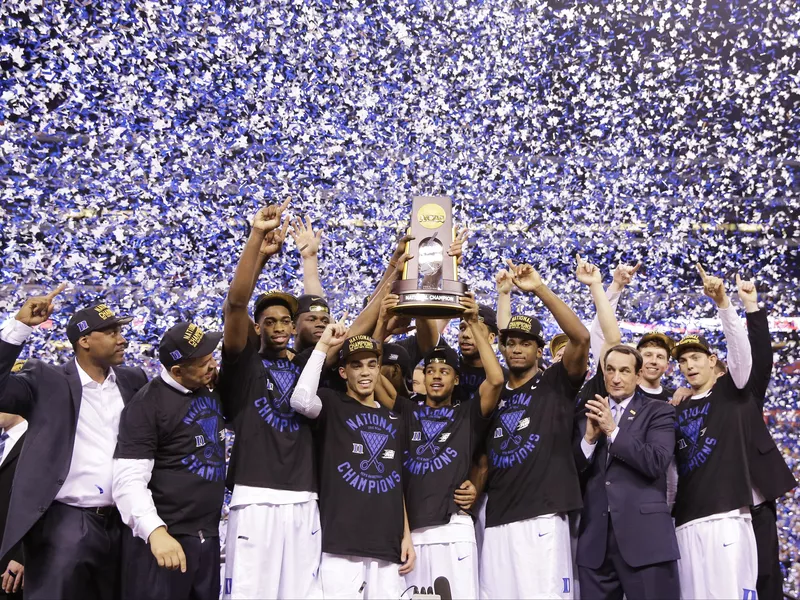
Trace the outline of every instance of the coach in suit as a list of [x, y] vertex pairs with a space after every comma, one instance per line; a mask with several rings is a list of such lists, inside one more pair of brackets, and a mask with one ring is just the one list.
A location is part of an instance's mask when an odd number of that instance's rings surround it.
[[[0, 413], [0, 532], [6, 525], [13, 480], [20, 452], [25, 439], [28, 424], [21, 416], [5, 413]], [[5, 568], [1, 573], [2, 577], [0, 581], [0, 599], [15, 600], [21, 600], [24, 580], [24, 564], [21, 543], [11, 549], [8, 554], [0, 559], [0, 569]]]
[[[783, 596], [783, 578], [779, 560], [776, 508], [776, 500], [795, 487], [797, 483], [774, 441], [763, 419], [763, 408], [772, 369], [773, 357], [766, 309], [762, 308], [757, 311], [747, 313], [746, 318], [754, 365], [751, 373], [765, 373], [760, 379], [752, 375], [748, 385], [755, 399], [752, 422], [752, 442], [749, 447], [748, 459], [751, 481], [754, 488], [754, 500], [751, 508], [752, 522], [756, 540], [758, 559], [757, 595], [760, 600], [780, 600]], [[758, 362], [764, 363], [764, 368], [757, 368]]]
[[25, 597], [30, 600], [62, 598], [111, 599], [118, 596], [120, 538], [123, 534], [119, 515], [114, 506], [111, 488], [114, 452], [120, 416], [124, 405], [147, 380], [143, 370], [121, 367], [126, 343], [120, 328], [132, 319], [118, 317], [103, 303], [76, 312], [69, 321], [67, 333], [76, 357], [60, 367], [29, 359], [20, 373], [12, 374], [12, 367], [33, 327], [47, 320], [52, 312], [54, 297], [63, 290], [63, 285], [50, 294], [28, 299], [14, 319], [7, 320], [0, 330], [0, 411], [21, 415], [29, 422], [29, 431], [18, 461], [0, 555], [5, 555], [22, 541], [25, 563]]
[[631, 598], [641, 599], [677, 600], [680, 595], [677, 565], [679, 554], [675, 532], [666, 498], [666, 472], [672, 458], [675, 442], [675, 410], [669, 404], [646, 396], [636, 389], [644, 360], [638, 351], [625, 345], [616, 345], [606, 353], [602, 378], [609, 397], [599, 394], [587, 401], [576, 424], [574, 449], [577, 465], [585, 486], [577, 549], [577, 560], [581, 597], [586, 600]]

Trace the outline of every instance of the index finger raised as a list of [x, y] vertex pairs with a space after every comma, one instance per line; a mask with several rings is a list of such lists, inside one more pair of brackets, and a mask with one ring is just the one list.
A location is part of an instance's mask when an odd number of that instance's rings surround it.
[[696, 265], [698, 271], [703, 281], [705, 281], [708, 277], [708, 276], [705, 270], [702, 265], [698, 262]]
[[60, 284], [53, 290], [48, 294], [45, 296], [50, 300], [52, 300], [66, 289], [67, 285], [67, 284], [62, 282], [61, 284]]

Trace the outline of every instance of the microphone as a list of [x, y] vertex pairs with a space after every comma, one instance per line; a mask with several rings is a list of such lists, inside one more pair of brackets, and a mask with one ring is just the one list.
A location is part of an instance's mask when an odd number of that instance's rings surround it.
[[434, 593], [438, 595], [442, 600], [452, 600], [452, 594], [450, 585], [449, 580], [445, 577], [437, 577], [434, 582]]

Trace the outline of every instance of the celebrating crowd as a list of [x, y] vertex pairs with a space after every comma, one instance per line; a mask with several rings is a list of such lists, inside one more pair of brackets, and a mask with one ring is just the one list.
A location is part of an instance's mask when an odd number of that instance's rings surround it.
[[[289, 201], [257, 211], [224, 303], [222, 332], [206, 332], [192, 322], [179, 322], [164, 332], [158, 350], [161, 373], [149, 381], [142, 370], [124, 366], [126, 318], [101, 302], [72, 314], [66, 331], [75, 359], [57, 367], [32, 358], [12, 374], [25, 341], [54, 312], [61, 285], [45, 296], [31, 297], [0, 330], [0, 410], [29, 424], [13, 483], [1, 555], [14, 558], [2, 580], [4, 589], [34, 598], [218, 598], [295, 598], [396, 598], [446, 577], [453, 598], [779, 598], [782, 592], [775, 500], [797, 485], [761, 415], [773, 367], [768, 322], [753, 281], [735, 277], [736, 296], [744, 308], [746, 329], [722, 280], [697, 265], [704, 292], [717, 308], [728, 352], [725, 364], [702, 334], [675, 340], [660, 332], [647, 333], [633, 345], [622, 344], [616, 315], [617, 301], [640, 267], [620, 265], [606, 290], [598, 267], [577, 256], [576, 279], [589, 290], [597, 314], [589, 329], [531, 266], [509, 260], [497, 274], [497, 310], [463, 296], [457, 352], [440, 335], [449, 320], [416, 318], [413, 334], [393, 343], [393, 336], [411, 331], [410, 319], [397, 315], [392, 285], [402, 274], [409, 237], [402, 237], [381, 278], [355, 319], [332, 317], [315, 264], [320, 238], [309, 222], [284, 216]], [[298, 298], [279, 289], [259, 295], [249, 310], [259, 277], [289, 235], [293, 236], [303, 259], [304, 294]], [[546, 341], [539, 318], [513, 312], [511, 290], [534, 295], [564, 332]], [[231, 491], [224, 578], [220, 581], [219, 516], [226, 487]], [[676, 362], [687, 384], [676, 391], [662, 380], [671, 360]], [[466, 231], [460, 231], [448, 252], [459, 262]], [[225, 429], [236, 432], [230, 462], [226, 464]], [[586, 376], [591, 358], [597, 373]]]

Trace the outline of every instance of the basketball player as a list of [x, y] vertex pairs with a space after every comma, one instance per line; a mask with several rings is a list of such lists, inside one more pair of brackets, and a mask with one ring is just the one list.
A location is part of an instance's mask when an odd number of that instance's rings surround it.
[[254, 273], [263, 255], [272, 256], [281, 250], [285, 229], [280, 229], [282, 213], [288, 205], [287, 201], [259, 210], [254, 218], [251, 232], [238, 264], [224, 307], [225, 313], [220, 381], [219, 386], [226, 418], [232, 423], [236, 436], [229, 468], [229, 477], [233, 491], [226, 540], [226, 565], [224, 593], [226, 598], [320, 598], [321, 590], [317, 576], [320, 558], [319, 517], [317, 502], [317, 483], [311, 430], [307, 419], [293, 411], [288, 401], [298, 373], [286, 356], [296, 302], [290, 295], [271, 293], [260, 296], [255, 305], [255, 330], [246, 309], [257, 278]]
[[[380, 347], [372, 338], [361, 335], [345, 339], [347, 332], [342, 323], [333, 323], [326, 329], [302, 373], [291, 399], [292, 407], [307, 418], [316, 419], [322, 441], [321, 456], [322, 557], [320, 575], [325, 598], [398, 598], [405, 588], [404, 578], [414, 567], [415, 555], [406, 514], [401, 480], [403, 440], [402, 419], [376, 401], [376, 385], [380, 377]], [[327, 351], [341, 346], [339, 370], [347, 385], [347, 393], [317, 387]]]
[[214, 332], [206, 333], [192, 323], [184, 322], [176, 325], [165, 333], [158, 348], [162, 373], [143, 387], [126, 406], [122, 413], [114, 462], [114, 499], [123, 520], [132, 530], [135, 537], [123, 540], [123, 574], [122, 597], [132, 599], [217, 600], [220, 588], [220, 560], [219, 523], [225, 487], [225, 428], [218, 391], [210, 389], [216, 377], [217, 364], [212, 354], [223, 334]]
[[573, 426], [574, 400], [585, 375], [590, 343], [589, 333], [572, 310], [549, 289], [530, 265], [515, 265], [509, 259], [513, 282], [522, 291], [534, 293], [551, 313], [569, 339], [562, 360], [543, 372], [538, 367], [544, 345], [541, 323], [533, 316], [514, 316], [501, 332], [501, 344], [510, 372], [509, 378], [491, 422], [487, 442], [488, 467], [486, 527], [481, 557], [480, 584], [482, 598], [556, 597], [572, 598], [572, 564], [569, 528], [566, 513], [581, 508], [581, 491], [571, 448]]
[[[762, 361], [754, 362], [750, 342], [739, 318], [726, 293], [722, 279], [710, 275], [698, 264], [705, 294], [713, 300], [718, 309], [728, 349], [728, 373], [718, 378], [715, 372], [716, 357], [703, 336], [688, 335], [677, 343], [672, 353], [694, 394], [677, 407], [676, 454], [678, 486], [673, 513], [680, 552], [679, 569], [681, 596], [685, 598], [756, 598], [757, 561], [756, 546], [749, 507], [753, 501], [752, 485], [748, 469], [748, 446], [751, 436], [748, 418], [756, 401], [747, 385], [751, 377], [759, 380], [769, 376], [769, 367]], [[759, 311], [754, 282], [742, 280], [736, 275], [738, 291], [747, 313]]]

